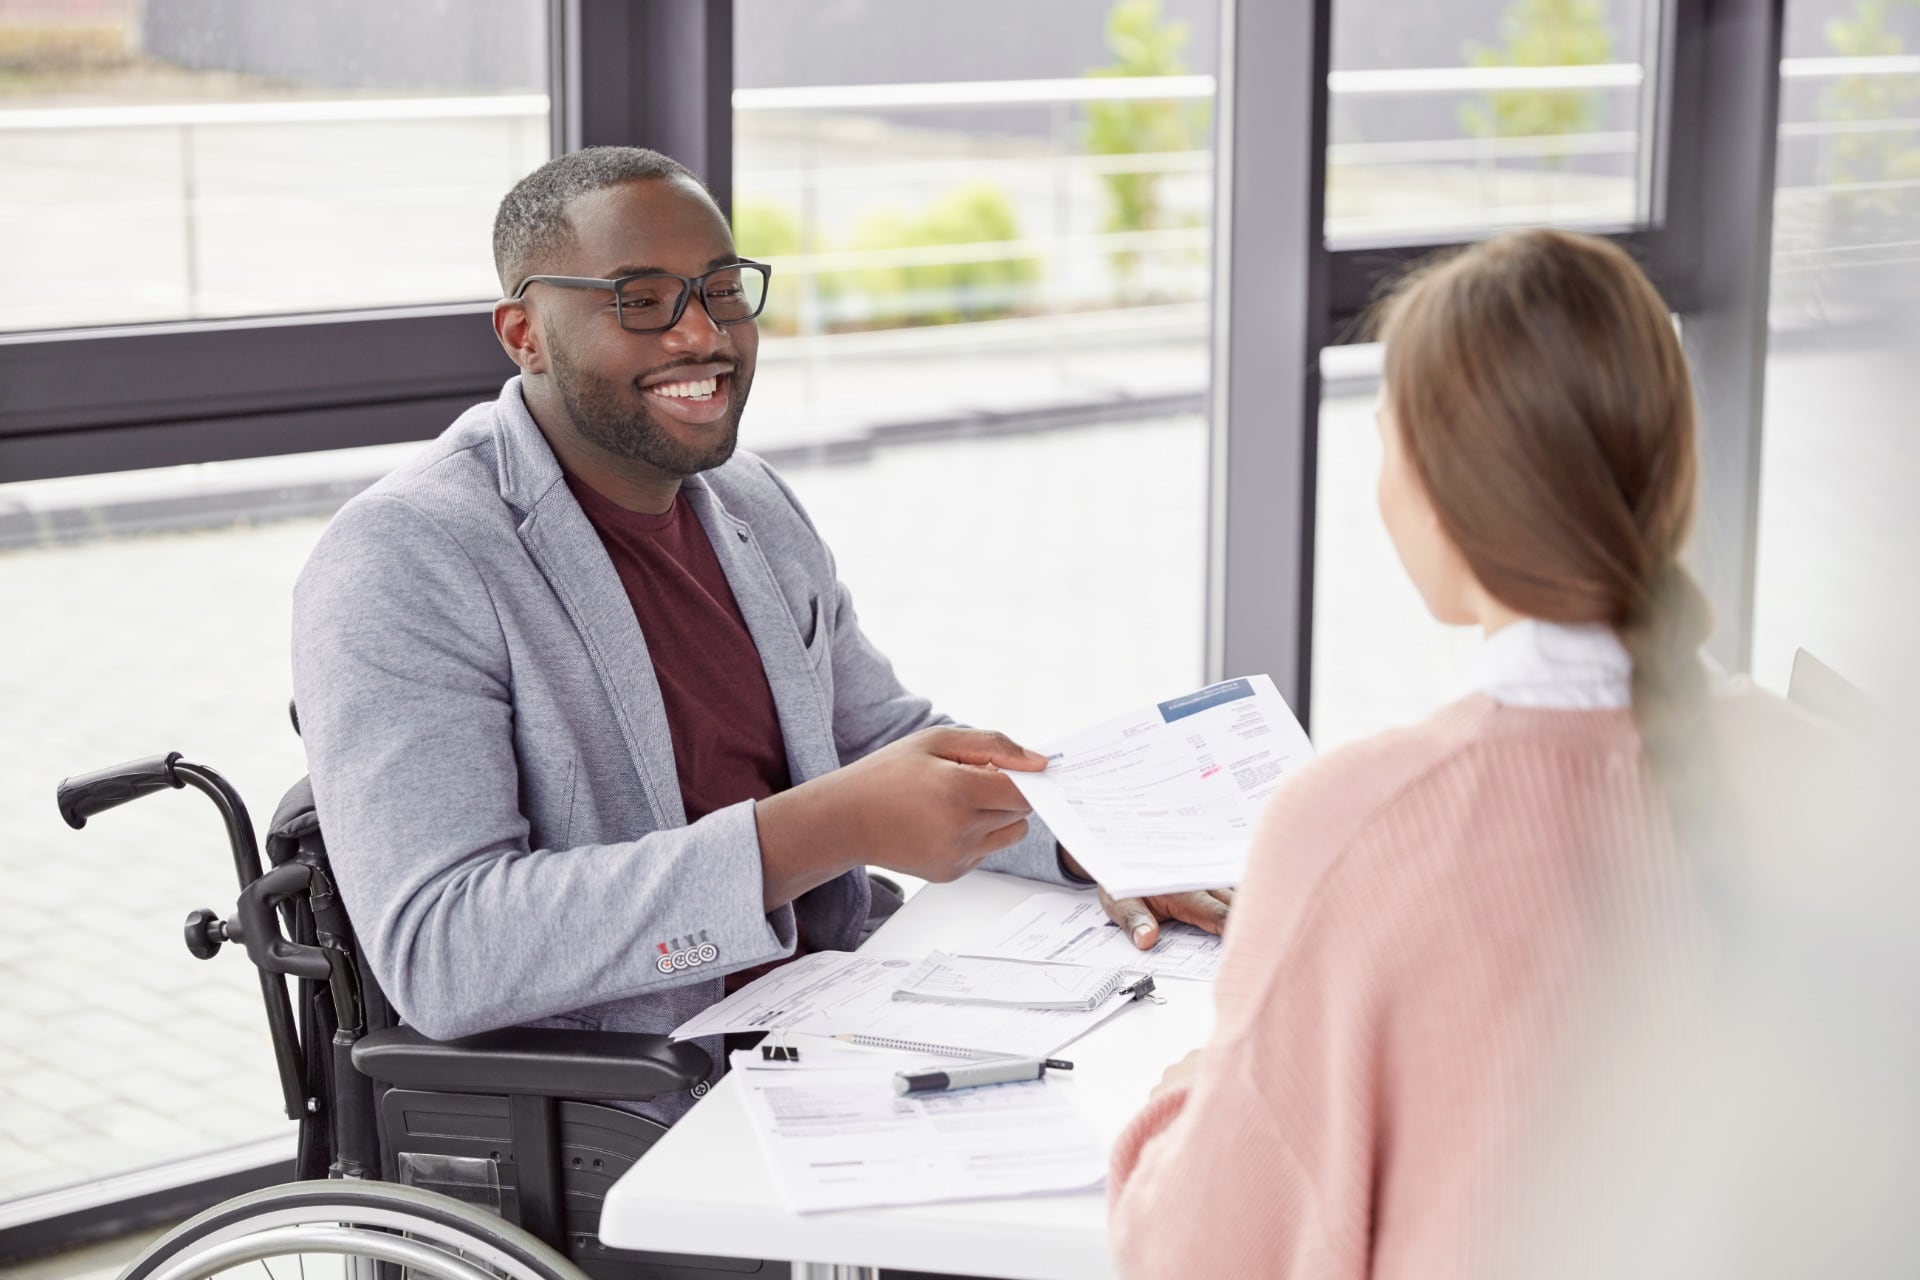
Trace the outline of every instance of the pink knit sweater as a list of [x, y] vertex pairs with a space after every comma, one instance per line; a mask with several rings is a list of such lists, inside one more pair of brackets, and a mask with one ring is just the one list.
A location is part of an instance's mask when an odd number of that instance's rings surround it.
[[1621, 952], [1696, 935], [1689, 878], [1674, 852], [1670, 821], [1628, 711], [1516, 709], [1475, 694], [1419, 724], [1328, 755], [1291, 780], [1270, 804], [1234, 908], [1216, 992], [1218, 1025], [1189, 1085], [1154, 1100], [1116, 1144], [1109, 1183], [1116, 1263], [1130, 1277], [1451, 1277], [1482, 1273], [1508, 1220], [1531, 1134], [1552, 1116], [1552, 1083], [1580, 1051], [1579, 1031]]

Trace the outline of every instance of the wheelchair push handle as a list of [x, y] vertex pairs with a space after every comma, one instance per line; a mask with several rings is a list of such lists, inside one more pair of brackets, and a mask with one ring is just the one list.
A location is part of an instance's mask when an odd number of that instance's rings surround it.
[[192, 788], [206, 795], [222, 815], [242, 896], [234, 921], [220, 921], [209, 911], [194, 912], [187, 922], [186, 943], [195, 956], [210, 958], [228, 940], [241, 942], [254, 961], [272, 1036], [287, 1116], [296, 1120], [307, 1114], [307, 1086], [291, 1001], [283, 975], [325, 981], [333, 975], [333, 962], [322, 948], [298, 945], [285, 938], [274, 915], [282, 903], [305, 887], [305, 866], [281, 866], [271, 875], [262, 875], [259, 847], [248, 811], [236, 790], [218, 771], [183, 759], [179, 751], [62, 780], [56, 790], [60, 814], [76, 830], [94, 814], [158, 790]]
[[89, 817], [161, 789], [179, 789], [187, 784], [176, 774], [174, 766], [182, 758], [178, 751], [128, 762], [62, 780], [57, 787], [57, 800], [61, 817], [74, 829], [82, 829]]

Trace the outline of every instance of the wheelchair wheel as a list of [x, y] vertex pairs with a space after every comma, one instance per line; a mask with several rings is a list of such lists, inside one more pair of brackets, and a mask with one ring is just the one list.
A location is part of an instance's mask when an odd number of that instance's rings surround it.
[[121, 1280], [201, 1280], [215, 1276], [269, 1280], [371, 1280], [405, 1276], [433, 1277], [437, 1280], [586, 1280], [585, 1275], [561, 1254], [517, 1226], [483, 1210], [439, 1194], [397, 1184], [335, 1180], [291, 1183], [237, 1197], [207, 1210], [169, 1233], [121, 1274]]

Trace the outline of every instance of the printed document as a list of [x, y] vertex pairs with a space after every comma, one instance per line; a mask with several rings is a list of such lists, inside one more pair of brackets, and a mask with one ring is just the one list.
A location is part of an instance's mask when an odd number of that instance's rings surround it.
[[1052, 1078], [943, 1093], [901, 1096], [894, 1093], [890, 1071], [751, 1071], [753, 1054], [735, 1054], [734, 1063], [752, 1122], [785, 1203], [798, 1212], [1080, 1191], [1100, 1186], [1105, 1176], [1107, 1151], [1092, 1127], [1071, 1104], [1072, 1084]]
[[1119, 966], [1165, 978], [1211, 981], [1219, 968], [1222, 938], [1191, 925], [1172, 921], [1161, 921], [1158, 941], [1150, 951], [1140, 952], [1106, 913], [1093, 892], [1052, 891], [1035, 894], [958, 950], [961, 954], [1085, 966]]
[[1261, 805], [1286, 775], [1312, 757], [1312, 747], [1304, 731], [1267, 676], [1224, 681], [1184, 696], [1149, 706], [1041, 748], [1052, 762], [1042, 773], [1010, 771], [1006, 773], [1085, 871], [1116, 897], [1235, 886], [1243, 877], [1249, 844]]
[[796, 1032], [824, 1035], [856, 1035], [879, 1046], [939, 1056], [937, 1051], [952, 1049], [956, 1056], [1049, 1056], [1131, 1003], [1131, 997], [1120, 993], [1091, 1010], [1053, 1010], [950, 1005], [892, 999], [914, 966], [912, 961], [830, 951], [809, 954], [762, 977], [691, 1018], [671, 1032], [674, 1040], [745, 1031]]

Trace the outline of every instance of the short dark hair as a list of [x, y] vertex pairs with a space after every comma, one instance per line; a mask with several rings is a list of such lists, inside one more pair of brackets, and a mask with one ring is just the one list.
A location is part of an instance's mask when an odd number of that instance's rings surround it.
[[557, 156], [531, 172], [511, 189], [500, 204], [493, 227], [493, 254], [502, 289], [509, 292], [527, 275], [536, 273], [540, 259], [571, 244], [574, 231], [566, 210], [576, 198], [592, 192], [636, 181], [685, 178], [711, 199], [703, 182], [685, 166], [658, 151], [636, 147], [601, 145]]

